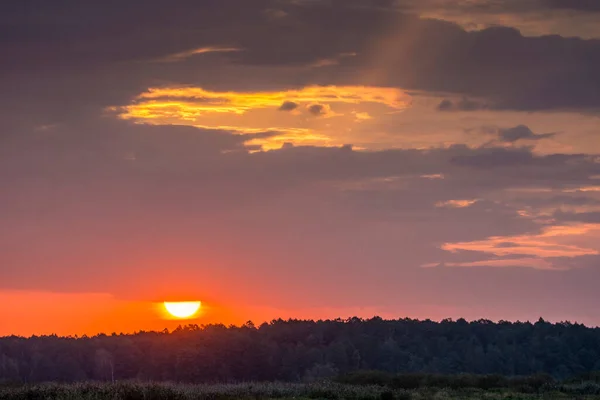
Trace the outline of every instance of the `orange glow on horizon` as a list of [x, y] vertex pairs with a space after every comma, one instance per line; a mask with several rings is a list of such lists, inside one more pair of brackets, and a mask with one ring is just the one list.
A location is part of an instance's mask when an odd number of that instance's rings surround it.
[[44, 335], [75, 336], [119, 333], [130, 334], [142, 331], [174, 331], [178, 326], [197, 323], [201, 325], [219, 324], [240, 326], [250, 319], [258, 325], [279, 318], [321, 319], [356, 316], [369, 317], [376, 315], [393, 318], [395, 314], [386, 314], [377, 309], [360, 307], [336, 308], [317, 307], [313, 308], [281, 308], [257, 305], [248, 305], [240, 298], [232, 298], [226, 303], [211, 303], [202, 302], [198, 311], [192, 319], [169, 317], [163, 302], [122, 299], [107, 293], [60, 293], [29, 291], [0, 291], [0, 302], [14, 306], [0, 308], [0, 337], [14, 335], [28, 337], [35, 335]]

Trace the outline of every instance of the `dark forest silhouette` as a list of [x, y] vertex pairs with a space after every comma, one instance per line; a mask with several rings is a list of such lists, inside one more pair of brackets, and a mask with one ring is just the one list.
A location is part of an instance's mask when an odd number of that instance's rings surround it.
[[407, 319], [385, 320], [377, 317], [366, 320], [357, 318], [324, 321], [278, 320], [256, 327], [250, 321], [241, 327], [218, 325], [188, 325], [171, 331], [74, 337], [45, 336], [28, 338], [14, 337], [0, 338], [0, 382], [28, 383], [45, 381], [122, 380], [143, 380], [193, 382], [284, 381], [301, 381], [348, 375], [357, 371], [374, 370], [395, 374], [416, 372], [430, 374], [500, 374], [508, 376], [520, 376], [544, 373], [560, 379], [600, 369], [600, 329], [566, 322], [553, 324], [540, 320], [534, 323], [449, 320], [438, 322]]

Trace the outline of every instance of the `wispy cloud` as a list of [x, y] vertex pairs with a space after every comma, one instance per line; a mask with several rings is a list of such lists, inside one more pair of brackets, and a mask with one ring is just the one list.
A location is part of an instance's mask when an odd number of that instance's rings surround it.
[[357, 53], [352, 52], [348, 53], [342, 53], [336, 56], [336, 57], [321, 59], [309, 64], [309, 67], [317, 68], [334, 66], [338, 65], [346, 58], [352, 57], [356, 57]]
[[[517, 256], [530, 256], [544, 258], [565, 257], [569, 258], [600, 254], [600, 246], [589, 239], [600, 236], [600, 224], [573, 224], [571, 225], [558, 225], [545, 228], [540, 233], [510, 236], [496, 236], [482, 240], [444, 244], [441, 249], [451, 252], [469, 251], [482, 253], [498, 257]], [[511, 265], [509, 261], [504, 265]]]
[[155, 60], [155, 62], [178, 62], [183, 61], [193, 56], [210, 53], [222, 53], [237, 52], [242, 51], [242, 49], [233, 47], [202, 47], [172, 54], [166, 56]]
[[522, 258], [514, 258], [508, 259], [504, 258], [487, 260], [465, 262], [431, 263], [425, 264], [420, 267], [425, 268], [434, 268], [438, 267], [455, 268], [475, 268], [479, 267], [486, 268], [514, 268], [516, 267], [529, 268], [541, 270], [548, 270], [561, 269], [563, 268], [558, 268], [550, 262], [542, 258], [530, 257], [524, 257]]
[[600, 186], [583, 186], [576, 188], [562, 190], [565, 192], [568, 193], [576, 193], [595, 192], [600, 192]]

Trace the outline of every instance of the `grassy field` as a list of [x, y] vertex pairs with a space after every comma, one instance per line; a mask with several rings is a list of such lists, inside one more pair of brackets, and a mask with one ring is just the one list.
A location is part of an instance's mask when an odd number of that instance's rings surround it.
[[360, 386], [327, 382], [303, 384], [269, 383], [224, 384], [214, 385], [191, 385], [164, 383], [146, 383], [125, 382], [116, 384], [104, 383], [50, 384], [27, 386], [0, 386], [0, 399], [7, 400], [161, 400], [223, 400], [246, 399], [250, 400], [273, 399], [382, 400], [471, 399], [524, 399], [600, 399], [600, 387], [593, 383], [585, 383], [567, 386], [548, 387], [535, 393], [527, 393], [506, 389], [483, 390], [479, 389], [465, 389], [455, 390], [440, 388], [422, 388], [411, 390], [395, 390], [380, 386]]

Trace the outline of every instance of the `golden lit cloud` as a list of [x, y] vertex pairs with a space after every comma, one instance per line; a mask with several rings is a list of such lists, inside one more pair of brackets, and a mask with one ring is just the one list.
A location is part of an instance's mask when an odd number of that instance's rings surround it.
[[436, 203], [436, 207], [441, 208], [465, 208], [469, 207], [474, 204], [479, 200], [477, 199], [470, 199], [466, 200], [450, 200]]
[[360, 122], [372, 119], [372, 117], [366, 112], [356, 112], [355, 114], [355, 118], [357, 122]]
[[[389, 107], [399, 109], [406, 106], [406, 97], [399, 89], [390, 88], [357, 86], [310, 86], [302, 89], [273, 92], [216, 92], [194, 87], [162, 88], [151, 88], [139, 95], [137, 99], [142, 101], [125, 109], [130, 110], [135, 110], [144, 105], [151, 104], [156, 108], [160, 108], [161, 103], [167, 105], [180, 104], [193, 108], [193, 111], [204, 112], [231, 112], [241, 114], [255, 108], [279, 107], [285, 101], [295, 101], [301, 103], [343, 103], [358, 104], [367, 102], [383, 104]], [[168, 101], [168, 99], [188, 99], [188, 101]], [[143, 100], [160, 100], [153, 103], [148, 103]]]
[[353, 133], [353, 127], [360, 121], [361, 125], [393, 111], [402, 111], [410, 105], [410, 96], [395, 88], [360, 86], [309, 86], [299, 89], [276, 91], [246, 92], [225, 91], [221, 92], [211, 91], [198, 87], [175, 87], [151, 88], [137, 96], [131, 104], [111, 109], [118, 112], [119, 118], [147, 124], [164, 125], [186, 125], [204, 128], [234, 131], [239, 133], [280, 132], [265, 138], [249, 140], [249, 144], [262, 146], [267, 149], [279, 147], [284, 143], [303, 145], [335, 146], [354, 142], [363, 135]]
[[260, 146], [264, 150], [271, 150], [280, 148], [286, 144], [302, 145], [309, 146], [326, 146], [330, 145], [331, 139], [325, 135], [321, 135], [317, 133], [303, 130], [296, 130], [290, 129], [281, 132], [275, 136], [263, 138], [254, 138], [246, 142], [246, 145], [253, 146]]
[[[323, 146], [339, 146], [350, 143], [357, 148], [372, 150], [396, 148], [416, 148], [447, 147], [457, 143], [476, 148], [488, 144], [491, 136], [481, 132], [481, 126], [495, 126], [500, 118], [505, 126], [527, 125], [533, 132], [562, 132], [554, 138], [536, 141], [534, 151], [538, 154], [600, 152], [600, 145], [594, 141], [580, 140], [590, 136], [597, 127], [597, 118], [574, 113], [561, 112], [551, 113], [541, 120], [534, 114], [485, 110], [467, 113], [440, 113], [436, 108], [442, 97], [413, 92], [409, 94], [397, 88], [369, 86], [311, 86], [287, 90], [253, 91], [214, 91], [199, 87], [177, 87], [151, 88], [139, 94], [131, 103], [111, 108], [120, 118], [140, 123], [160, 125], [185, 125], [213, 129], [229, 130], [242, 134], [268, 131], [293, 132], [295, 145], [307, 144]], [[309, 111], [309, 105], [322, 105], [327, 112], [315, 115]], [[278, 141], [273, 137], [266, 141], [274, 148]], [[301, 132], [312, 137], [300, 142]], [[316, 136], [328, 140], [315, 140]]]

